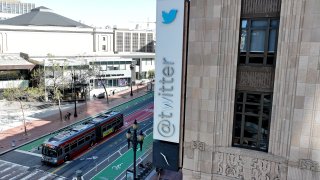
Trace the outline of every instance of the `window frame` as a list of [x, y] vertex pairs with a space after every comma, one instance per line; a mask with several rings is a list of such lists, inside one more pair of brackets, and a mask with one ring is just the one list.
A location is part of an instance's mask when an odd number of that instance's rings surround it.
[[[280, 18], [241, 18], [240, 21], [240, 25], [239, 29], [240, 35], [239, 34], [238, 61], [238, 65], [263, 66], [275, 66], [276, 62], [277, 50], [278, 39], [279, 33]], [[260, 53], [253, 53], [250, 51], [251, 43], [251, 35], [253, 30], [264, 30], [265, 34], [264, 43], [264, 49], [263, 53], [259, 54]], [[276, 30], [274, 52], [269, 52], [269, 38], [271, 31], [272, 30]], [[241, 35], [243, 30], [246, 30], [247, 36], [246, 34], [245, 52], [241, 52]], [[252, 21], [263, 21], [263, 20], [267, 21], [267, 26], [265, 27], [252, 27]], [[261, 63], [250, 63], [249, 59], [252, 58], [256, 58], [258, 57], [263, 58], [263, 62]], [[275, 27], [271, 26], [271, 22], [274, 20], [278, 21], [277, 26]], [[244, 28], [242, 28], [242, 22], [247, 19], [247, 26]], [[267, 59], [268, 61], [268, 57], [272, 57], [273, 58], [272, 63], [268, 64]], [[243, 61], [240, 57], [245, 57], [245, 62], [240, 62]]]
[[[236, 91], [235, 95], [234, 116], [233, 125], [232, 142], [232, 146], [234, 147], [238, 147], [242, 148], [255, 150], [259, 151], [268, 152], [269, 145], [270, 129], [271, 117], [272, 113], [272, 109], [273, 93], [271, 92], [264, 92], [244, 91]], [[258, 117], [259, 119], [257, 133], [256, 143], [256, 147], [252, 147], [243, 145], [243, 141], [246, 140], [250, 140], [250, 138], [246, 137], [244, 137], [245, 123], [246, 119], [245, 116], [247, 116]], [[268, 124], [267, 128], [268, 132], [266, 139], [267, 143], [266, 145], [266, 149], [261, 149], [260, 146], [263, 139], [262, 140], [261, 130], [262, 126], [263, 118], [267, 119]], [[260, 107], [260, 113], [256, 114], [257, 115], [252, 114], [248, 114], [245, 110], [246, 110], [246, 105], [259, 105]], [[247, 101], [247, 94], [259, 94], [260, 96], [260, 103], [248, 102]], [[236, 137], [235, 134], [237, 121], [237, 115], [241, 115], [241, 118], [240, 137]], [[264, 102], [264, 96], [268, 96], [266, 95], [270, 95], [270, 105], [266, 106]], [[270, 111], [268, 116], [265, 116], [263, 112], [264, 112], [264, 107], [268, 107], [269, 107]], [[237, 105], [238, 105], [242, 103], [242, 107], [241, 112], [237, 112]], [[239, 93], [242, 93], [242, 100], [240, 103], [237, 98]], [[240, 138], [240, 140], [239, 144], [235, 144], [235, 140], [236, 138]]]

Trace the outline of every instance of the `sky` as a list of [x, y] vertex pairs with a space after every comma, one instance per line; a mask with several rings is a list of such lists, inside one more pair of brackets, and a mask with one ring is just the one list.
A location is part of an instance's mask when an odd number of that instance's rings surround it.
[[53, 12], [66, 17], [72, 19], [76, 21], [80, 21], [85, 24], [91, 26], [96, 27], [100, 27], [104, 28], [107, 26], [114, 27], [115, 24], [119, 28], [135, 28], [136, 24], [140, 24], [139, 27], [142, 28], [147, 28], [149, 23], [149, 28], [155, 28], [156, 10], [156, 0], [20, 0], [20, 2], [25, 3], [35, 3], [35, 7], [44, 6], [53, 10]]

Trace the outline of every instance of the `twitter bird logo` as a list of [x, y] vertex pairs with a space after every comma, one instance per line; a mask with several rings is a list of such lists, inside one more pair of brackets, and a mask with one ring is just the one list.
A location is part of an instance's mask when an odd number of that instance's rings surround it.
[[169, 24], [173, 22], [176, 17], [177, 11], [179, 10], [173, 9], [168, 12], [170, 13], [168, 13], [164, 11], [162, 11], [162, 15], [163, 21], [161, 21], [165, 24]]

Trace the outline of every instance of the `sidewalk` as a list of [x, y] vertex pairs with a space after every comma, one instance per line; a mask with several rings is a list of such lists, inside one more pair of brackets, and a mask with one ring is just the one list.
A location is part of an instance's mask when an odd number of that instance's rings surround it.
[[[58, 108], [52, 109], [44, 109], [43, 112], [33, 116], [38, 120], [34, 120], [27, 122], [27, 129], [28, 135], [24, 135], [24, 127], [20, 121], [21, 125], [0, 132], [0, 155], [16, 147], [38, 138], [44, 135], [55, 131], [85, 118], [99, 113], [123, 103], [147, 93], [146, 86], [140, 86], [138, 92], [137, 91], [136, 87], [133, 87], [133, 96], [130, 96], [130, 89], [126, 91], [120, 92], [116, 94], [109, 97], [109, 104], [107, 104], [107, 99], [99, 99], [88, 101], [87, 104], [83, 103], [77, 105], [77, 113], [78, 117], [74, 119], [74, 105], [63, 109], [63, 117], [67, 112], [71, 112], [70, 120], [65, 121], [61, 121], [59, 112]], [[14, 140], [15, 147], [11, 146]]]

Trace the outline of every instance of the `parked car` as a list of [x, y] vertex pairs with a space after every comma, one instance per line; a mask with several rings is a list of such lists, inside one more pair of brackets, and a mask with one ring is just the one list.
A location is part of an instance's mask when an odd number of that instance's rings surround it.
[[105, 98], [105, 93], [101, 93], [96, 96], [98, 99], [102, 99]]

